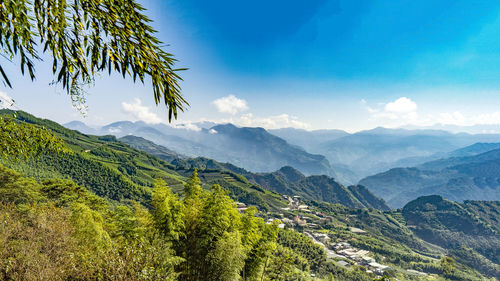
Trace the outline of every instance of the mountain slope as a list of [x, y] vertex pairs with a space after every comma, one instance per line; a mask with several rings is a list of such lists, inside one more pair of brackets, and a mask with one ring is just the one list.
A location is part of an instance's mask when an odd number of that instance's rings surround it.
[[500, 149], [500, 143], [490, 143], [478, 142], [466, 147], [458, 149], [449, 153], [447, 156], [450, 157], [459, 157], [472, 156], [476, 155], [490, 151], [497, 149]]
[[419, 198], [407, 204], [402, 211], [407, 223], [420, 238], [437, 245], [450, 249], [452, 254], [461, 262], [473, 263], [475, 269], [500, 279], [500, 202], [478, 201], [467, 201], [462, 204], [446, 200], [439, 196], [433, 195]]
[[443, 196], [449, 199], [461, 202], [465, 200], [500, 200], [500, 148], [473, 156], [447, 158], [425, 163], [415, 168], [397, 168], [362, 179], [360, 183], [368, 188], [375, 194], [385, 199], [391, 207], [402, 207], [405, 203], [418, 196], [435, 194]]
[[[208, 129], [204, 128], [197, 130], [189, 130], [184, 127], [176, 128], [162, 124], [150, 125], [143, 122], [133, 122], [125, 121], [110, 124], [101, 128], [98, 132], [102, 134], [110, 134], [120, 137], [131, 135], [143, 137], [188, 157], [207, 157], [223, 162], [229, 162], [237, 166], [242, 167], [253, 172], [270, 172], [278, 169], [283, 166], [289, 165], [308, 175], [326, 174], [332, 176], [336, 176], [334, 171], [324, 156], [311, 154], [298, 147], [293, 145], [261, 128], [237, 127], [231, 124], [217, 125]], [[68, 126], [76, 128], [84, 128], [79, 123], [69, 123]]]
[[[175, 192], [182, 193], [185, 181], [192, 173], [194, 169], [174, 165], [153, 155], [137, 149], [117, 140], [115, 136], [92, 136], [68, 129], [50, 120], [40, 119], [21, 111], [16, 111], [16, 118], [21, 121], [43, 126], [64, 140], [69, 148], [74, 152], [70, 155], [46, 154], [28, 161], [7, 162], [3, 164], [22, 172], [28, 176], [40, 179], [53, 177], [58, 178], [69, 178], [100, 196], [116, 201], [133, 200], [144, 203], [149, 202], [151, 190], [155, 178], [162, 178]], [[219, 184], [230, 192], [230, 196], [235, 200], [251, 205], [255, 205], [264, 210], [277, 210], [287, 206], [288, 202], [282, 199], [280, 195], [263, 189], [249, 182], [242, 177], [228, 170], [210, 169], [199, 169], [199, 175], [205, 189], [214, 184]], [[13, 111], [7, 110], [1, 110], [0, 115], [12, 115]]]
[[226, 149], [227, 153], [223, 156], [213, 159], [225, 162], [229, 162], [252, 171], [260, 172], [264, 172], [276, 170], [283, 166], [291, 166], [301, 171], [306, 174], [314, 174], [318, 175], [323, 174], [332, 175], [333, 173], [329, 164], [325, 157], [321, 155], [313, 155], [297, 147], [290, 145], [284, 140], [269, 133], [264, 128], [240, 128], [230, 124], [213, 126], [211, 130], [218, 132], [214, 134], [210, 134], [210, 139], [214, 140], [212, 143], [221, 149]]
[[140, 150], [145, 151], [160, 158], [161, 159], [166, 161], [171, 162], [178, 159], [182, 159], [186, 158], [186, 157], [166, 148], [162, 146], [158, 146], [151, 142], [139, 137], [128, 135], [130, 136], [125, 136], [119, 139], [121, 141], [128, 144], [134, 143], [133, 147]]
[[[355, 183], [364, 177], [397, 167], [410, 167], [445, 157], [458, 156], [471, 156], [466, 154], [459, 155], [447, 154], [456, 149], [479, 142], [500, 142], [500, 134], [479, 134], [475, 135], [462, 133], [455, 134], [440, 130], [413, 130], [376, 128], [371, 130], [363, 131], [352, 134], [342, 134], [333, 130], [327, 130], [323, 136], [316, 131], [310, 131], [284, 129], [270, 131], [282, 137], [292, 144], [299, 145], [305, 148], [310, 152], [320, 154], [326, 157], [337, 174], [337, 178], [347, 182]], [[480, 150], [480, 147], [471, 148], [471, 151]]]
[[[337, 183], [334, 179], [327, 176], [309, 176], [307, 177], [297, 170], [289, 166], [285, 166], [274, 172], [270, 173], [252, 173], [228, 163], [221, 163], [212, 159], [202, 158], [196, 158], [192, 159], [177, 159], [170, 162], [173, 164], [190, 169], [194, 168], [205, 169], [213, 169], [228, 170], [242, 175], [251, 182], [257, 184], [265, 189], [288, 195], [299, 195], [308, 200], [319, 200], [334, 203], [342, 204], [349, 207], [360, 208], [374, 208], [384, 210], [389, 210], [384, 201], [376, 197], [365, 188], [360, 186], [347, 188]], [[131, 146], [145, 151], [152, 154], [157, 155], [161, 158], [169, 159], [169, 156], [163, 156], [163, 152], [166, 148], [139, 137], [126, 137], [119, 139]]]

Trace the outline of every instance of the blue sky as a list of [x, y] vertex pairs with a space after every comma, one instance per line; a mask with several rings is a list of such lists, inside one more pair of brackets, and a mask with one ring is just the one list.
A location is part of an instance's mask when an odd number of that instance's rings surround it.
[[[205, 120], [271, 128], [292, 126], [305, 129], [338, 128], [353, 131], [381, 126], [426, 125], [437, 123], [462, 125], [485, 124], [500, 124], [500, 6], [493, 1], [338, 1], [319, 0], [299, 1], [287, 0], [263, 1], [139, 0], [146, 7], [160, 38], [167, 44], [166, 50], [175, 54], [180, 61], [178, 66], [190, 68], [182, 74], [184, 94], [191, 105], [188, 111], [180, 115], [177, 124]], [[154, 106], [150, 87], [134, 84], [117, 77], [102, 76], [88, 92], [88, 116], [84, 118], [72, 108], [69, 100], [60, 89], [49, 86], [48, 66], [40, 63], [37, 82], [32, 83], [26, 78], [14, 78], [14, 88], [0, 90], [15, 100], [17, 107], [41, 116], [64, 122], [77, 119], [96, 125], [124, 119], [163, 122], [167, 115], [166, 108]], [[8, 72], [18, 75], [16, 65], [7, 65]]]

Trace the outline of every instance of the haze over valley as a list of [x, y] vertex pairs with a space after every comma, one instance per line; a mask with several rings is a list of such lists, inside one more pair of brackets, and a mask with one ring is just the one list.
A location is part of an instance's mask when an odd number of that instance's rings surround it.
[[377, 128], [351, 134], [341, 130], [317, 130], [309, 131], [291, 128], [266, 130], [262, 128], [239, 127], [232, 124], [194, 123], [196, 130], [159, 124], [153, 125], [142, 122], [122, 121], [99, 127], [90, 127], [79, 121], [72, 121], [64, 126], [87, 133], [102, 135], [110, 134], [119, 137], [130, 135], [139, 136], [190, 157], [202, 156], [233, 164], [247, 169], [253, 172], [272, 172], [284, 166], [292, 166], [307, 175], [329, 175], [346, 184], [354, 184], [364, 178], [393, 168], [417, 166], [426, 162], [457, 155], [461, 148], [478, 143], [493, 143], [500, 142], [500, 134], [484, 134], [452, 133], [443, 130], [409, 129], [395, 129]]

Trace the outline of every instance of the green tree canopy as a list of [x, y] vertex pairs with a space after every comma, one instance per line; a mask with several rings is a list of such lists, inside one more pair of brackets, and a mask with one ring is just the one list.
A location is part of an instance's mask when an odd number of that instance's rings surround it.
[[183, 207], [182, 203], [162, 179], [155, 179], [154, 188], [151, 204], [153, 208], [153, 218], [157, 227], [166, 238], [170, 241], [174, 241], [178, 240], [184, 227], [183, 220]]
[[38, 155], [44, 151], [47, 151], [59, 153], [71, 153], [69, 149], [66, 148], [64, 141], [57, 137], [52, 133], [41, 127], [36, 126], [32, 124], [23, 123], [8, 117], [6, 118], [0, 116], [0, 158], [9, 158], [13, 159], [18, 158], [28, 158]]
[[[35, 63], [41, 59], [41, 53], [49, 53], [52, 58], [52, 72], [56, 78], [54, 82], [62, 84], [76, 105], [81, 105], [85, 99], [83, 86], [92, 83], [96, 75], [103, 72], [119, 72], [124, 78], [128, 76], [143, 83], [147, 78], [151, 81], [155, 103], [158, 104], [163, 100], [169, 111], [169, 119], [176, 118], [178, 110], [182, 111], [187, 102], [181, 95], [179, 83], [181, 79], [176, 72], [182, 69], [174, 69], [175, 60], [172, 55], [162, 50], [162, 43], [155, 36], [155, 30], [148, 24], [152, 21], [144, 15], [144, 8], [133, 0], [2, 0], [0, 4], [0, 50], [3, 56], [10, 61], [19, 60], [20, 68], [23, 75], [27, 69], [31, 79], [35, 79]], [[12, 87], [8, 76], [0, 63], [0, 78], [7, 86]]]

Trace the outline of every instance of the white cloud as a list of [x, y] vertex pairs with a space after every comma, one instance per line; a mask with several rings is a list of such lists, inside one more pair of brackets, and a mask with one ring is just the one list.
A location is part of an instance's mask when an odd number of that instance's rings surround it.
[[223, 119], [214, 122], [219, 123], [232, 123], [239, 126], [248, 127], [262, 127], [268, 129], [275, 129], [289, 127], [304, 129], [310, 128], [310, 125], [304, 122], [299, 121], [297, 117], [286, 114], [283, 114], [265, 117], [258, 117], [250, 113], [234, 116], [235, 114], [248, 110], [249, 108], [246, 101], [233, 95], [231, 95], [218, 99], [212, 102], [220, 113], [228, 113], [234, 115], [228, 119]]
[[302, 129], [307, 129], [311, 126], [309, 124], [299, 121], [297, 117], [288, 115], [289, 114], [283, 114], [274, 116], [264, 117], [265, 118], [258, 117], [254, 117], [252, 113], [247, 113], [249, 114], [242, 115], [237, 123], [237, 124], [241, 126], [254, 127], [262, 127], [268, 129], [274, 129], [290, 127]]
[[418, 125], [420, 126], [429, 125], [428, 122], [432, 120], [428, 116], [422, 117], [417, 111], [418, 107], [416, 103], [409, 98], [405, 97], [401, 97], [391, 102], [378, 104], [375, 108], [369, 106], [367, 102], [363, 99], [361, 101], [361, 105], [367, 110], [370, 115], [370, 121], [376, 121], [379, 125], [387, 127], [396, 127], [409, 124]]
[[187, 122], [189, 123], [178, 124], [173, 127], [180, 129], [184, 129], [194, 131], [201, 131], [201, 128], [191, 122]]
[[14, 101], [9, 95], [4, 92], [0, 91], [0, 109], [9, 109], [13, 107], [14, 105]]
[[386, 112], [390, 112], [398, 114], [402, 114], [414, 112], [417, 110], [417, 104], [410, 99], [405, 97], [401, 97], [396, 100], [392, 102], [387, 103], [384, 108]]
[[135, 118], [141, 121], [143, 121], [149, 124], [154, 124], [163, 123], [164, 121], [158, 116], [155, 113], [151, 112], [149, 107], [145, 106], [142, 105], [142, 101], [138, 98], [135, 98], [133, 102], [132, 103], [122, 102], [122, 107], [123, 111], [131, 115]]
[[[276, 116], [261, 117], [255, 116], [251, 113], [247, 113], [236, 117], [224, 118], [216, 120], [202, 119], [198, 122], [209, 122], [217, 124], [222, 124], [231, 123], [238, 126], [243, 127], [262, 127], [266, 129], [272, 129], [287, 128], [291, 127], [299, 129], [309, 129], [311, 128], [310, 124], [300, 121], [297, 117], [286, 114], [274, 115]], [[209, 133], [215, 134], [218, 132], [214, 130], [210, 130]]]
[[217, 134], [218, 132], [214, 129], [210, 129], [209, 132], [211, 134]]
[[483, 113], [475, 115], [463, 115], [460, 111], [456, 111], [452, 113], [440, 113], [437, 119], [437, 123], [445, 125], [470, 126], [477, 125], [500, 125], [500, 112]]
[[495, 125], [500, 124], [500, 112], [496, 111], [498, 112], [486, 113], [480, 114], [472, 117], [471, 119], [473, 123], [479, 124], [490, 125]]
[[216, 107], [219, 112], [224, 113], [228, 113], [234, 115], [238, 113], [249, 109], [248, 108], [246, 101], [238, 98], [233, 95], [230, 95], [225, 97], [217, 99], [212, 102]]
[[391, 102], [379, 104], [377, 107], [370, 107], [366, 101], [363, 98], [360, 103], [370, 115], [370, 120], [377, 122], [377, 125], [388, 127], [398, 127], [406, 125], [424, 126], [430, 126], [438, 124], [445, 125], [467, 126], [480, 125], [500, 125], [500, 111], [488, 113], [474, 114], [464, 114], [460, 111], [446, 112], [438, 112], [423, 114], [417, 112], [418, 107], [416, 103], [410, 99], [405, 97], [401, 97]]
[[457, 111], [456, 111], [452, 113], [440, 113], [438, 118], [437, 119], [437, 123], [439, 123], [445, 125], [467, 125], [466, 118], [461, 112]]
[[121, 129], [119, 128], [109, 128], [108, 131], [111, 135], [112, 134], [121, 133]]

